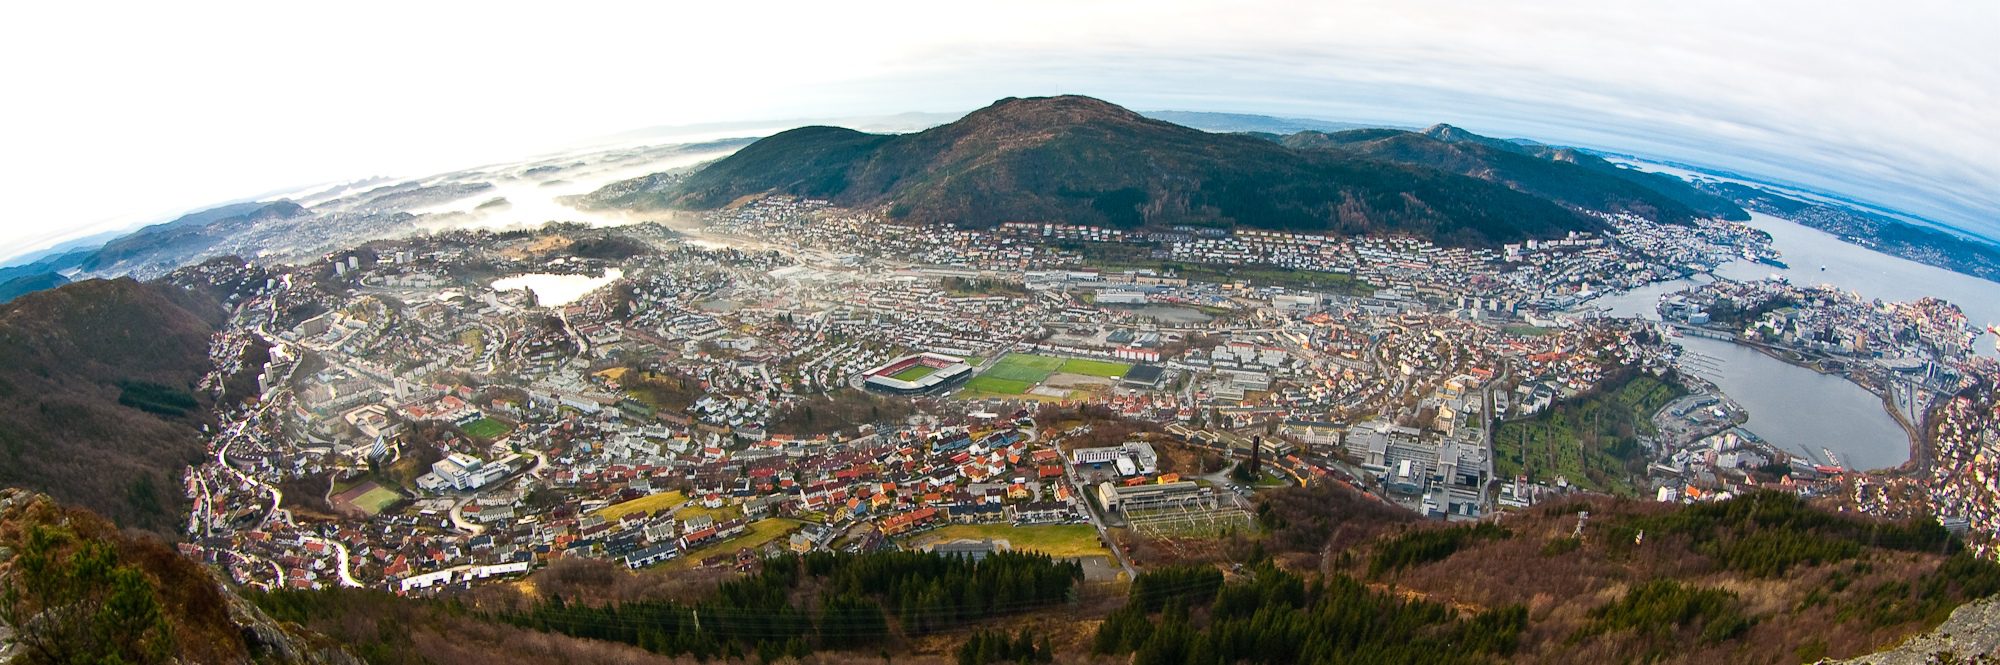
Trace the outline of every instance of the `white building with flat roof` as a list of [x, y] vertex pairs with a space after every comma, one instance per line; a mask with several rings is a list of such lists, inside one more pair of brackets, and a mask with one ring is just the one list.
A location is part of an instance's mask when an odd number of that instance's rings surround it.
[[432, 472], [418, 478], [417, 483], [420, 488], [434, 492], [450, 490], [465, 491], [479, 488], [505, 477], [509, 470], [505, 465], [491, 464], [472, 456], [461, 453], [453, 453], [432, 465]]
[[1158, 455], [1148, 441], [1131, 441], [1115, 447], [1083, 448], [1071, 450], [1072, 464], [1085, 465], [1114, 464], [1121, 475], [1154, 474], [1157, 470]]

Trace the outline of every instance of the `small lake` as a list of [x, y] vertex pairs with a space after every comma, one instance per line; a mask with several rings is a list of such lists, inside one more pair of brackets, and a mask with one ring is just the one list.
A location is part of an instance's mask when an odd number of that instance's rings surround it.
[[527, 289], [535, 295], [538, 304], [543, 307], [560, 307], [571, 303], [591, 292], [621, 278], [623, 274], [622, 269], [608, 268], [601, 277], [571, 274], [546, 274], [542, 273], [515, 275], [491, 282], [491, 287], [496, 290], [508, 290]]

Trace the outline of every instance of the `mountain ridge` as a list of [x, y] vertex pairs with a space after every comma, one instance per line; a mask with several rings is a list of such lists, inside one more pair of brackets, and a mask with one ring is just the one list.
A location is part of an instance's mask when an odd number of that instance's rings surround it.
[[1295, 149], [1340, 152], [1387, 162], [1420, 166], [1488, 181], [1570, 207], [1613, 213], [1633, 214], [1662, 223], [1685, 224], [1702, 217], [1747, 218], [1746, 213], [1721, 198], [1709, 196], [1682, 182], [1636, 178], [1638, 174], [1577, 150], [1480, 136], [1454, 126], [1439, 124], [1420, 132], [1373, 128], [1330, 133], [1307, 131], [1278, 138], [1279, 143]]
[[177, 479], [182, 468], [204, 454], [199, 427], [211, 423], [205, 397], [193, 387], [209, 369], [208, 342], [224, 321], [222, 307], [204, 295], [170, 286], [121, 279], [87, 280], [28, 294], [0, 306], [0, 424], [0, 485], [17, 485], [44, 492], [107, 516], [124, 526], [172, 532], [184, 507]]
[[1432, 237], [1448, 244], [1487, 245], [1600, 228], [1598, 221], [1549, 202], [1484, 181], [1440, 171], [1333, 154], [1298, 151], [1251, 135], [1212, 133], [1161, 121], [1094, 98], [1006, 98], [956, 121], [913, 134], [878, 135], [825, 127], [796, 128], [761, 140], [665, 188], [608, 187], [587, 199], [604, 207], [717, 208], [745, 196], [767, 192], [830, 199], [841, 205], [883, 208], [893, 217], [984, 227], [1008, 221], [1052, 220], [1125, 228], [1153, 225], [1234, 226], [1347, 234], [1405, 232]]

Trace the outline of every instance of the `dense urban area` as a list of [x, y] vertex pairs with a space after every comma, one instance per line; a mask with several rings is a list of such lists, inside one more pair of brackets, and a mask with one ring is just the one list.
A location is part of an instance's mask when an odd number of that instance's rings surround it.
[[[1977, 329], [1944, 301], [1876, 302], [1824, 286], [1717, 278], [1660, 300], [1657, 318], [1609, 317], [1591, 305], [1597, 297], [1773, 255], [1763, 233], [1729, 221], [1670, 225], [1604, 215], [1609, 232], [1481, 250], [1439, 247], [1410, 237], [1337, 237], [1201, 227], [1138, 232], [1034, 222], [977, 230], [890, 223], [874, 213], [785, 197], [758, 199], [678, 225], [549, 226], [529, 231], [448, 231], [372, 243], [283, 267], [222, 259], [172, 272], [168, 281], [230, 292], [231, 324], [210, 349], [217, 368], [203, 386], [231, 405], [182, 487], [193, 501], [184, 551], [256, 589], [362, 587], [412, 594], [514, 578], [564, 558], [606, 559], [628, 567], [751, 569], [771, 555], [932, 550], [983, 557], [1030, 549], [1077, 565], [1085, 581], [1131, 580], [1149, 559], [1253, 527], [1259, 489], [1330, 481], [1437, 520], [1469, 521], [1579, 493], [1608, 493], [1689, 504], [1773, 489], [1850, 511], [1898, 517], [1932, 513], [1990, 557], [2000, 489], [1986, 462], [2000, 451], [2000, 367], [1972, 352]], [[1878, 395], [1916, 441], [1912, 463], [1875, 472], [1846, 468], [1832, 451], [1778, 450], [1742, 427], [1743, 409], [1702, 377], [1705, 358], [1680, 348], [1687, 335], [1729, 340], [1854, 381]], [[238, 372], [255, 373], [257, 395], [223, 395]]]

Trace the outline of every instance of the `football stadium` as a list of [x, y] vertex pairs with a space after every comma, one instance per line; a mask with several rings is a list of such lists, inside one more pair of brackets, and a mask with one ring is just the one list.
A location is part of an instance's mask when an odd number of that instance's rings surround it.
[[972, 375], [972, 367], [961, 358], [935, 353], [926, 352], [900, 357], [863, 373], [864, 385], [870, 389], [893, 394], [926, 394], [941, 391]]

